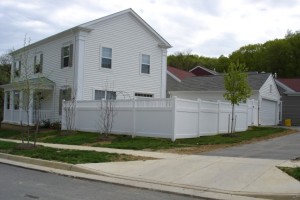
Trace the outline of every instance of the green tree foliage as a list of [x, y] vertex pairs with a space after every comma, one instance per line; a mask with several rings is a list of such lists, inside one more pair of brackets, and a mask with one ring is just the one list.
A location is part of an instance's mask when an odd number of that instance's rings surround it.
[[248, 84], [247, 77], [247, 73], [245, 73], [246, 69], [244, 64], [235, 63], [231, 63], [228, 68], [228, 70], [224, 78], [226, 92], [224, 94], [224, 98], [232, 103], [232, 108], [231, 133], [233, 133], [234, 128], [234, 109], [235, 105], [237, 105], [241, 102], [246, 100], [251, 94], [251, 89], [249, 85]]
[[268, 41], [262, 44], [251, 44], [244, 46], [237, 50], [233, 52], [227, 57], [222, 55], [218, 58], [199, 56], [195, 54], [191, 54], [191, 50], [184, 52], [178, 52], [172, 55], [168, 56], [168, 65], [176, 67], [185, 70], [189, 70], [198, 65], [200, 65], [209, 69], [214, 70], [214, 69], [218, 72], [225, 72], [231, 62], [235, 63], [237, 62], [245, 64], [246, 68], [250, 71], [264, 72], [273, 73], [277, 73], [279, 77], [286, 77], [291, 78], [296, 77], [300, 77], [300, 31], [292, 32], [288, 31], [284, 39], [277, 39]]
[[219, 72], [225, 72], [230, 62], [230, 60], [226, 57], [222, 55], [218, 58], [213, 58], [201, 56], [199, 56], [195, 54], [191, 54], [191, 50], [181, 52], [177, 52], [172, 55], [168, 56], [168, 66], [172, 66], [177, 68], [182, 69], [187, 71], [199, 65], [205, 67], [209, 69], [218, 71]]
[[233, 52], [229, 57], [232, 62], [237, 62], [244, 63], [247, 68], [251, 71], [265, 72], [272, 73], [277, 73], [279, 77], [300, 77], [300, 31], [293, 32], [289, 31], [288, 32], [284, 39], [277, 39], [268, 41], [262, 44], [258, 44], [248, 45], [242, 47], [238, 50]]

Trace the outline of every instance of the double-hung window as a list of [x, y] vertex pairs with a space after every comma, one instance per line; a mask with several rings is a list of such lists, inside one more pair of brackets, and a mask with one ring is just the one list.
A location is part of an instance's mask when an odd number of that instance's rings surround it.
[[72, 67], [73, 55], [73, 44], [70, 44], [70, 45], [62, 47], [61, 52], [61, 68], [70, 67]]
[[71, 100], [71, 88], [67, 88], [65, 89], [60, 89], [59, 102], [59, 115], [61, 115], [62, 111], [62, 101], [64, 100], [68, 101]]
[[10, 92], [6, 92], [6, 109], [9, 110], [10, 108]]
[[101, 68], [106, 68], [111, 69], [112, 65], [112, 48], [102, 47], [101, 50]]
[[19, 110], [20, 96], [20, 92], [18, 91], [14, 91], [14, 108], [15, 110]]
[[21, 61], [15, 61], [13, 65], [14, 77], [20, 77], [21, 69]]
[[150, 55], [142, 54], [141, 57], [141, 73], [146, 74], [150, 74]]
[[34, 73], [42, 73], [43, 58], [43, 54], [41, 53], [37, 54], [34, 56]]
[[116, 99], [116, 92], [112, 91], [99, 90], [95, 90], [95, 100], [99, 100], [103, 99], [114, 100]]

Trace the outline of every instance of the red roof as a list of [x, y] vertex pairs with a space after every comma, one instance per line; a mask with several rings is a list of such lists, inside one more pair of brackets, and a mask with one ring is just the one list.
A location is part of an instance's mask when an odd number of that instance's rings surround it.
[[287, 86], [296, 92], [300, 92], [300, 79], [280, 79], [282, 78], [278, 79], [279, 81]]
[[179, 69], [174, 67], [169, 66], [168, 65], [167, 70], [179, 79], [182, 80], [186, 78], [196, 76], [193, 73]]

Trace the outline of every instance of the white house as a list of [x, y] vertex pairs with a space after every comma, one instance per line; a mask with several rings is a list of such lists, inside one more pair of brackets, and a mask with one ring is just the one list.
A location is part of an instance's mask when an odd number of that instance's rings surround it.
[[[258, 106], [259, 110], [258, 117], [258, 124], [265, 125], [276, 125], [279, 123], [281, 112], [280, 113], [281, 108], [280, 95], [274, 80], [272, 74], [264, 73], [253, 73], [248, 75], [248, 82], [252, 90], [252, 96], [248, 99], [253, 99], [258, 100]], [[168, 89], [170, 97], [176, 96], [180, 98], [186, 99], [195, 100], [199, 98], [203, 100], [212, 101], [226, 101], [223, 96], [225, 92], [224, 79], [224, 75], [211, 75], [209, 76], [201, 76], [189, 77], [179, 81], [176, 85], [172, 85], [172, 89]], [[172, 78], [171, 76], [168, 76], [168, 80]]]
[[[11, 73], [11, 83], [1, 86], [5, 90], [4, 122], [18, 124], [27, 122], [24, 110], [24, 102], [28, 94], [31, 102], [38, 93], [43, 99], [40, 106], [42, 119], [60, 120], [62, 98], [68, 100], [73, 96], [78, 100], [95, 100], [103, 98], [116, 99], [139, 97], [165, 98], [166, 94], [166, 75], [167, 49], [172, 46], [149, 25], [131, 9], [123, 11], [85, 23], [69, 29], [34, 43], [13, 52], [13, 65]], [[34, 106], [30, 106], [29, 119], [31, 124], [35, 122]], [[19, 89], [27, 83], [30, 83], [30, 91], [26, 95], [22, 89]], [[24, 78], [28, 72], [31, 72], [29, 77]]]

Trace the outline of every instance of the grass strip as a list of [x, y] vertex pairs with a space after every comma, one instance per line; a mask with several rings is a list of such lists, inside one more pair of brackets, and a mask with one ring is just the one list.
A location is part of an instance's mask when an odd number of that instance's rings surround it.
[[94, 163], [124, 161], [145, 160], [150, 158], [121, 154], [92, 151], [76, 150], [56, 149], [54, 148], [39, 146], [29, 149], [18, 149], [19, 144], [11, 142], [0, 141], [0, 152], [3, 153], [28, 157], [42, 159], [44, 160], [57, 161], [73, 164]]

